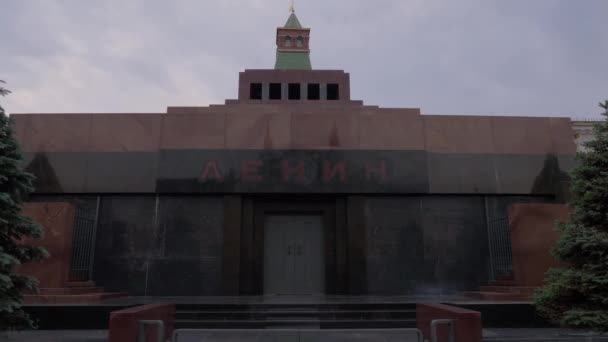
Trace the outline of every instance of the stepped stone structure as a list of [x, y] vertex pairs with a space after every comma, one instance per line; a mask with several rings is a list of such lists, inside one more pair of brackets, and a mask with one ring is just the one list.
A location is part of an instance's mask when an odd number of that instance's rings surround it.
[[508, 214], [512, 203], [564, 203], [576, 149], [572, 123], [569, 118], [547, 117], [448, 116], [425, 112], [418, 108], [384, 108], [351, 99], [350, 74], [341, 70], [316, 70], [310, 65], [310, 33], [293, 12], [284, 26], [277, 29], [277, 61], [274, 69], [241, 71], [237, 98], [218, 105], [195, 107], [169, 106], [164, 113], [13, 114], [12, 118], [18, 139], [26, 156], [25, 168], [38, 177], [31, 203], [70, 203], [74, 208], [72, 254], [68, 278], [91, 282], [107, 291], [142, 296], [299, 295], [451, 295], [473, 290], [513, 274]]

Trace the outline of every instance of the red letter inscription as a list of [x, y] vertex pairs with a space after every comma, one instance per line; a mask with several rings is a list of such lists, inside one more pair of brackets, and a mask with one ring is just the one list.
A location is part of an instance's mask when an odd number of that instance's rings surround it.
[[199, 179], [199, 181], [206, 182], [212, 180], [220, 183], [224, 181], [224, 178], [221, 173], [217, 165], [216, 161], [212, 160], [209, 161], [208, 160]]
[[241, 174], [241, 180], [245, 182], [255, 182], [253, 183], [261, 182], [263, 179], [262, 175], [260, 175], [260, 170], [263, 166], [263, 162], [260, 160], [255, 160], [251, 161], [244, 161], [242, 165]]
[[324, 161], [323, 166], [323, 183], [330, 183], [337, 174], [340, 183], [346, 183], [346, 168], [344, 160], [332, 166], [330, 161]]
[[366, 177], [367, 181], [372, 181], [374, 173], [376, 175], [379, 183], [383, 183], [386, 181], [387, 171], [387, 164], [385, 160], [383, 160], [378, 163], [379, 164], [373, 165], [369, 163], [366, 164]]
[[289, 160], [285, 160], [282, 164], [282, 173], [284, 182], [289, 182], [295, 174], [295, 182], [301, 183], [305, 182], [305, 166], [303, 161], [298, 161], [296, 166], [292, 166]]

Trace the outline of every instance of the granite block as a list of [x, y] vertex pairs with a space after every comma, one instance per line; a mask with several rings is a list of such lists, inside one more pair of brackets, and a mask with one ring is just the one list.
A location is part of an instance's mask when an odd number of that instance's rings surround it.
[[[483, 342], [482, 331], [481, 313], [479, 312], [441, 304], [417, 304], [416, 313], [417, 327], [422, 331], [425, 340], [431, 340], [431, 324], [433, 320], [454, 320], [454, 341]], [[444, 325], [440, 325], [437, 330], [437, 342], [446, 342], [450, 341], [448, 335], [448, 328]]]
[[154, 193], [156, 189], [156, 184], [158, 168], [158, 152], [106, 152], [104, 153], [92, 152], [87, 154], [87, 166], [85, 192], [94, 193]]
[[153, 296], [213, 296], [222, 295], [221, 281], [222, 277], [221, 265], [222, 265], [221, 257], [210, 258], [196, 258], [169, 257], [161, 259], [150, 259], [150, 261], [146, 295]]
[[225, 131], [226, 115], [222, 112], [214, 112], [203, 114], [173, 114], [164, 116], [163, 120], [161, 136], [161, 149], [220, 149], [225, 147]]
[[441, 153], [428, 153], [429, 169], [429, 184], [431, 193], [476, 194], [483, 194], [496, 193], [498, 189], [494, 159], [494, 155], [490, 154], [481, 154]]
[[18, 272], [24, 274], [35, 277], [39, 282], [39, 288], [60, 288], [65, 287], [69, 279], [70, 267], [72, 255], [72, 246], [73, 230], [75, 215], [75, 207], [69, 203], [25, 203], [23, 206], [23, 213], [41, 225], [44, 231], [44, 237], [40, 240], [27, 239], [26, 243], [36, 246], [44, 247], [49, 254], [49, 257], [40, 261], [27, 263], [22, 265], [18, 268]]
[[163, 118], [163, 114], [96, 114], [91, 116], [91, 133], [89, 147], [88, 151], [97, 152], [145, 152], [158, 151], [160, 144], [160, 139], [161, 123]]
[[568, 155], [575, 156], [577, 148], [575, 141], [575, 133], [573, 129], [573, 123], [570, 118], [551, 118], [551, 134], [553, 146], [553, 153], [559, 155]]
[[551, 118], [525, 117], [491, 117], [493, 138], [496, 153], [501, 154], [538, 154], [543, 155], [549, 153], [554, 153], [553, 142], [551, 127]]
[[425, 144], [423, 120], [419, 113], [414, 113], [410, 110], [389, 110], [385, 109], [377, 110], [362, 110], [360, 115], [359, 136], [361, 149], [392, 150], [425, 150]]
[[21, 142], [21, 146], [24, 152], [80, 152], [87, 151], [89, 147], [91, 128], [91, 119], [93, 115], [89, 114], [30, 114], [25, 123], [26, 139]]
[[483, 154], [491, 154], [495, 152], [492, 134], [492, 122], [490, 117], [472, 116], [456, 116], [424, 115], [424, 129], [426, 141], [426, 147], [429, 152], [468, 154], [466, 153]]
[[266, 111], [239, 111], [238, 113], [227, 113], [226, 130], [226, 147], [232, 149], [285, 149], [290, 147], [291, 143], [291, 115], [288, 113], [269, 113]]
[[561, 169], [559, 157], [552, 155], [529, 154], [527, 155], [513, 155], [505, 154], [503, 155], [495, 155], [495, 159], [498, 182], [498, 193], [505, 194], [519, 194], [554, 195], [556, 188], [556, 181], [569, 176]]
[[299, 149], [356, 149], [359, 145], [359, 123], [358, 116], [350, 114], [328, 114], [292, 114], [291, 136], [292, 148]]
[[36, 193], [84, 193], [87, 167], [88, 153], [84, 152], [40, 152], [36, 153], [24, 153], [24, 169], [36, 177], [33, 183]]
[[566, 266], [551, 255], [551, 251], [560, 235], [556, 230], [558, 222], [568, 222], [570, 214], [570, 209], [567, 205], [551, 204], [513, 204], [509, 210], [509, 223], [513, 261], [513, 273], [514, 281], [517, 286], [534, 287], [543, 286], [546, 273], [550, 268]]
[[164, 335], [161, 340], [158, 336], [158, 328], [154, 326], [146, 327], [144, 341], [155, 341], [159, 340], [165, 341], [172, 338], [175, 322], [176, 309], [174, 304], [152, 304], [111, 312], [110, 316], [108, 342], [132, 342], [138, 340], [139, 321], [146, 320], [161, 320], [164, 324]]

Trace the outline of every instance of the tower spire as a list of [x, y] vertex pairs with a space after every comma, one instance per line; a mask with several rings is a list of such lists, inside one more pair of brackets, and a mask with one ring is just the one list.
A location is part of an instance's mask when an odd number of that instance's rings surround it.
[[302, 26], [295, 13], [295, 1], [291, 0], [290, 15], [284, 26], [277, 28], [277, 57], [275, 65], [275, 69], [290, 69], [311, 70], [309, 42], [310, 38], [310, 29]]

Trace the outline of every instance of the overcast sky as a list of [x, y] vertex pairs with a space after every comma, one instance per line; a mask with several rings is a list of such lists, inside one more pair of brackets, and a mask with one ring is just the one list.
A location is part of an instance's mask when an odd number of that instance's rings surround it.
[[[352, 98], [383, 107], [418, 107], [426, 114], [522, 115], [590, 117], [599, 115], [597, 102], [608, 98], [608, 0], [296, 0], [296, 10], [302, 24], [312, 28], [311, 57], [314, 69], [343, 69], [351, 73]], [[15, 113], [50, 112], [164, 112], [167, 106], [202, 106], [220, 103], [237, 95], [238, 72], [247, 69], [261, 69], [274, 67], [276, 27], [283, 25], [289, 14], [290, 0], [0, 0], [0, 77], [14, 93], [1, 101], [7, 111]]]

